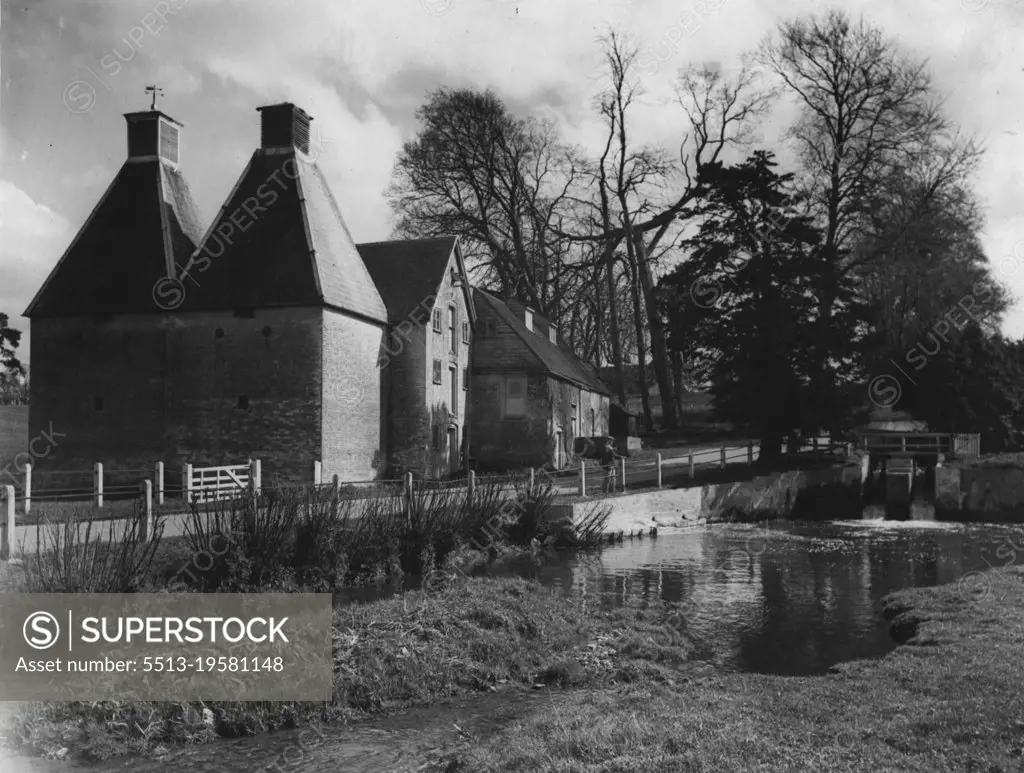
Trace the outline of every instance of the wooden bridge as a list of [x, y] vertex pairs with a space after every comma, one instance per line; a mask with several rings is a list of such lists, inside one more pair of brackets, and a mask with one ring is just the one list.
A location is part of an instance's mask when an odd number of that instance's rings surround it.
[[923, 432], [871, 432], [859, 434], [859, 446], [874, 456], [894, 458], [913, 458], [935, 456], [942, 454], [948, 457], [965, 458], [977, 457], [980, 452], [980, 434], [935, 433]]

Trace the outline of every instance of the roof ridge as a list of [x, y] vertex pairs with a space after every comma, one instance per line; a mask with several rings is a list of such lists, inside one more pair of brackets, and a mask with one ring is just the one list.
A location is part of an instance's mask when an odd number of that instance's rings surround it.
[[444, 236], [426, 237], [420, 237], [408, 239], [392, 239], [367, 242], [359, 242], [356, 246], [372, 246], [386, 244], [392, 244], [431, 241], [455, 240], [459, 237], [455, 235], [442, 235]]
[[176, 277], [175, 268], [176, 264], [165, 204], [168, 198], [166, 188], [166, 182], [164, 177], [165, 171], [163, 162], [158, 161], [158, 169], [157, 180], [160, 224], [164, 249], [164, 265], [167, 270], [167, 277]]

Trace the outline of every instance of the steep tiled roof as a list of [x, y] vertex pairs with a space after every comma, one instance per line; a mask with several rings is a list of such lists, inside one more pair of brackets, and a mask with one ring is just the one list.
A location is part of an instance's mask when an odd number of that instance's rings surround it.
[[325, 179], [317, 165], [293, 149], [282, 152], [257, 150], [207, 234], [190, 273], [195, 282], [185, 279], [186, 300], [180, 308], [184, 311], [279, 306], [326, 305], [380, 322], [387, 322], [385, 306], [358, 252]]
[[422, 302], [435, 294], [444, 277], [444, 273], [456, 244], [456, 237], [449, 236], [423, 239], [389, 241], [358, 244], [358, 249], [385, 303], [390, 321], [396, 323], [406, 319]]
[[564, 346], [552, 343], [547, 336], [528, 329], [521, 315], [514, 313], [512, 309], [501, 300], [487, 292], [474, 287], [473, 292], [474, 303], [478, 305], [478, 314], [483, 310], [480, 306], [489, 307], [522, 340], [526, 348], [534, 357], [539, 368], [558, 378], [574, 383], [591, 391], [606, 395], [611, 394], [608, 388], [601, 380], [593, 368]]
[[183, 267], [202, 236], [201, 225], [187, 184], [181, 174], [170, 166], [155, 159], [143, 161], [133, 160], [125, 163], [25, 312], [30, 317], [84, 316], [131, 313], [164, 313], [153, 299], [154, 283], [177, 264]]

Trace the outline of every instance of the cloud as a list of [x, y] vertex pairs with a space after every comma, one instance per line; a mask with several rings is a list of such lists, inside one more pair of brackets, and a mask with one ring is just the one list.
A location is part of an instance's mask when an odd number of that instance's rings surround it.
[[[0, 310], [10, 315], [14, 327], [27, 331], [27, 324], [19, 318], [63, 252], [70, 234], [70, 225], [66, 219], [45, 205], [34, 201], [29, 195], [9, 181], [0, 179], [0, 267], [4, 280], [0, 287]], [[27, 335], [19, 352], [27, 357]]]
[[357, 241], [385, 239], [390, 233], [389, 210], [382, 194], [389, 181], [394, 158], [401, 146], [401, 133], [373, 103], [366, 104], [357, 114], [334, 88], [310, 73], [277, 60], [272, 62], [253, 58], [218, 55], [206, 63], [210, 72], [256, 93], [263, 104], [283, 100], [294, 102], [313, 116], [315, 135], [321, 138], [322, 149], [317, 156], [317, 162], [324, 171], [348, 226]]

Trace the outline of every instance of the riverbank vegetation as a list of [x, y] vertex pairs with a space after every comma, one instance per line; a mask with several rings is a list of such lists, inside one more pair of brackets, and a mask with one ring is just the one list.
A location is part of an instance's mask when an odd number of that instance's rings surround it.
[[[400, 582], [404, 577], [430, 578], [428, 589], [372, 604], [339, 606], [335, 624], [335, 699], [331, 704], [233, 703], [182, 704], [109, 702], [32, 704], [8, 722], [8, 740], [31, 754], [102, 759], [130, 752], [148, 752], [163, 744], [249, 734], [317, 719], [346, 719], [431, 701], [467, 690], [489, 690], [504, 682], [573, 684], [593, 678], [586, 670], [587, 643], [620, 630], [613, 618], [591, 617], [537, 586], [513, 582], [468, 582], [476, 571], [523, 552], [593, 544], [604, 527], [600, 512], [583, 529], [551, 522], [551, 486], [519, 486], [514, 490], [483, 484], [469, 499], [464, 491], [439, 488], [417, 492], [410, 501], [381, 496], [358, 504], [335, 496], [329, 488], [271, 489], [260, 496], [193, 506], [184, 537], [164, 538], [162, 518], [157, 517], [148, 539], [138, 510], [122, 524], [115, 540], [112, 521], [94, 524], [89, 513], [44, 525], [35, 551], [3, 575], [7, 592], [230, 592], [315, 591], [342, 594], [359, 586]], [[665, 646], [678, 649], [677, 660], [688, 656], [687, 642], [667, 628]]]
[[892, 620], [894, 633], [906, 644], [880, 660], [842, 664], [823, 677], [780, 677], [771, 675], [706, 673], [676, 679], [674, 683], [632, 682], [615, 691], [584, 692], [571, 700], [560, 700], [488, 738], [468, 741], [449, 753], [439, 769], [455, 772], [496, 773], [526, 770], [548, 771], [653, 773], [667, 770], [800, 771], [890, 771], [1007, 773], [1020, 770], [1024, 754], [1024, 679], [1017, 664], [1024, 653], [1024, 572], [993, 570], [984, 575], [975, 573], [959, 584], [898, 592], [886, 598], [885, 613]]
[[369, 603], [337, 607], [334, 620], [334, 700], [331, 704], [210, 702], [202, 704], [100, 702], [31, 704], [5, 727], [7, 740], [24, 754], [104, 760], [127, 753], [148, 754], [172, 744], [204, 742], [301, 724], [310, 721], [350, 721], [473, 692], [491, 692], [505, 685], [539, 685], [564, 688], [617, 682], [668, 683], [685, 663], [708, 652], [668, 622], [664, 612], [631, 610], [602, 611], [522, 579], [454, 578], [444, 584]]

